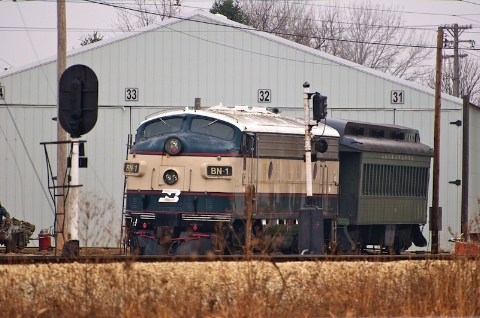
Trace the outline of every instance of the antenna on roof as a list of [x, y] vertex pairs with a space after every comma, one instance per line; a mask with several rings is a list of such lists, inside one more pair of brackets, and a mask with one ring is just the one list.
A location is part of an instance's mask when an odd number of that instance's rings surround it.
[[194, 110], [200, 110], [201, 108], [201, 98], [195, 98], [194, 105]]

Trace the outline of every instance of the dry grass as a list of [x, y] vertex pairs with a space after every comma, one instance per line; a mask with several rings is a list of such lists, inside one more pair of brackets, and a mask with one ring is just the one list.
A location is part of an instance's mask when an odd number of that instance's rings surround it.
[[[474, 260], [460, 258], [454, 261], [404, 261], [392, 263], [360, 262], [304, 262], [275, 264], [268, 262], [155, 263], [67, 264], [31, 265], [0, 265], [0, 317], [100, 317], [232, 317], [377, 317], [480, 316], [480, 257]], [[105, 212], [112, 208], [110, 204], [97, 198], [83, 207], [89, 223], [82, 223], [84, 239], [96, 243], [105, 240], [100, 236], [92, 236], [92, 224], [98, 226]], [[79, 255], [99, 254], [99, 250], [82, 248]], [[111, 254], [112, 249], [104, 249], [105, 256]]]
[[268, 262], [154, 263], [100, 264], [0, 265], [0, 288], [4, 291], [0, 296], [1, 316], [8, 317], [223, 317], [297, 317], [376, 316], [480, 316], [480, 260], [459, 259], [454, 261], [404, 261], [393, 263], [355, 262], [313, 262], [272, 264]]

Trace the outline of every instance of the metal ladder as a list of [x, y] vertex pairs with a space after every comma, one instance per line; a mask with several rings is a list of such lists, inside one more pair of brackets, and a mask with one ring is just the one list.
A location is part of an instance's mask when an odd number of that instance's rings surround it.
[[[51, 145], [68, 144], [72, 144], [72, 141], [69, 140], [65, 141], [41, 142], [40, 143], [44, 148], [44, 149], [48, 179], [48, 185], [47, 185], [51, 199], [53, 203], [54, 215], [53, 233], [51, 233], [54, 240], [55, 255], [57, 255], [58, 241], [58, 236], [63, 236], [65, 242], [64, 234], [65, 234], [64, 230], [66, 226], [65, 214], [65, 205], [62, 213], [58, 212], [57, 199], [59, 197], [63, 197], [66, 201], [66, 196], [65, 189], [68, 195], [68, 189], [71, 187], [68, 182], [68, 178], [70, 177], [70, 167], [67, 166], [67, 170], [65, 172], [65, 177], [67, 181], [67, 184], [58, 185], [58, 176], [55, 176], [51, 164], [47, 146]], [[61, 230], [58, 226], [57, 222], [58, 223], [59, 215], [63, 220]], [[56, 192], [61, 189], [61, 193]]]
[[[125, 217], [127, 213], [125, 212], [126, 208], [126, 199], [127, 195], [126, 192], [127, 176], [125, 176], [124, 179], [123, 195], [122, 204], [122, 211], [121, 232], [121, 250], [122, 254], [127, 254], [128, 246], [128, 241], [126, 240], [126, 236], [127, 228], [125, 222]], [[128, 159], [128, 155], [132, 146], [132, 134], [128, 134], [127, 143], [126, 159]]]

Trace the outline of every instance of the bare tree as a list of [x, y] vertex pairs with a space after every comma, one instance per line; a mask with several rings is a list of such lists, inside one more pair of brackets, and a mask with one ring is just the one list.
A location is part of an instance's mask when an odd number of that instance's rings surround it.
[[131, 31], [152, 24], [159, 20], [162, 21], [171, 17], [178, 16], [181, 12], [181, 0], [134, 0], [132, 6], [120, 8], [117, 9], [117, 21], [114, 26], [125, 32]]
[[293, 41], [324, 51], [328, 53], [393, 75], [411, 80], [415, 80], [424, 75], [423, 69], [416, 68], [431, 55], [434, 50], [425, 48], [427, 44], [424, 35], [420, 35], [415, 31], [402, 27], [403, 21], [403, 14], [395, 7], [388, 7], [381, 5], [374, 5], [370, 2], [353, 2], [346, 7], [340, 7], [337, 3], [331, 6], [319, 7], [310, 5], [303, 1], [292, 1], [264, 0], [260, 1], [246, 0], [242, 2], [242, 9], [249, 25], [260, 30], [273, 33]]
[[315, 34], [312, 40], [312, 46], [316, 49], [321, 50], [336, 56], [341, 56], [346, 46], [347, 42], [342, 40], [343, 35], [347, 32], [347, 24], [340, 23], [341, 15], [341, 9], [335, 4], [334, 6], [328, 7], [321, 12], [319, 23], [316, 23]]
[[254, 0], [245, 0], [241, 2], [241, 8], [247, 24], [255, 29], [275, 34], [292, 41], [302, 44], [310, 46], [312, 37], [314, 36], [316, 12], [303, 1], [292, 1], [264, 0], [260, 1]]
[[[480, 105], [480, 62], [473, 58], [468, 57], [460, 59], [459, 66], [459, 77], [460, 97], [464, 95], [470, 95], [470, 102], [477, 105]], [[453, 87], [454, 69], [452, 60], [446, 60], [442, 72], [442, 92], [453, 95]], [[435, 69], [431, 68], [428, 76], [423, 79], [423, 84], [431, 88], [435, 88]]]
[[433, 49], [427, 49], [428, 45], [425, 34], [420, 34], [415, 30], [403, 27], [403, 13], [395, 6], [374, 5], [369, 1], [359, 3], [353, 2], [343, 9], [337, 4], [323, 11], [320, 18], [322, 22], [319, 29], [319, 33], [322, 37], [317, 42], [317, 47], [326, 52], [374, 69], [389, 73], [395, 76], [411, 80], [416, 80], [425, 74], [419, 66], [432, 55]]

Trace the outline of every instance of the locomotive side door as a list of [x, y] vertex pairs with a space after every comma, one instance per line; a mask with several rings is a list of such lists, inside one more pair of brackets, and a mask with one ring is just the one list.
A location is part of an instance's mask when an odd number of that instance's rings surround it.
[[244, 133], [242, 137], [242, 151], [243, 157], [242, 180], [242, 184], [245, 189], [246, 199], [245, 205], [247, 215], [253, 216], [256, 212], [257, 208], [255, 203], [256, 191], [258, 184], [257, 178], [258, 170], [257, 143], [257, 136], [252, 133]]

